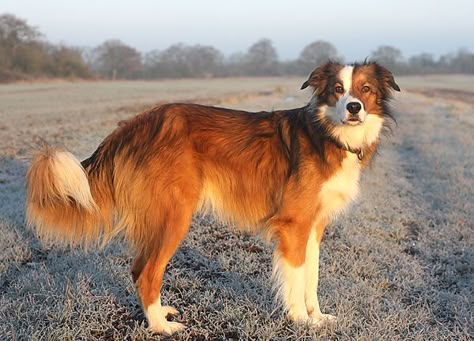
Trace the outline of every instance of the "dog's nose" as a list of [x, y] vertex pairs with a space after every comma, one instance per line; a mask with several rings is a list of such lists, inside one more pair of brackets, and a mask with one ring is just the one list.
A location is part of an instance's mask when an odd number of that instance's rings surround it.
[[347, 104], [346, 107], [349, 112], [354, 115], [358, 113], [361, 109], [361, 104], [357, 102], [351, 102]]

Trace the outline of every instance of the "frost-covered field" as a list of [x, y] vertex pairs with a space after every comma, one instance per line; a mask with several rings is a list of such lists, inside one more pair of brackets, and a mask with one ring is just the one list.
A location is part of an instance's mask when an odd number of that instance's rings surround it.
[[[169, 265], [162, 294], [164, 303], [177, 307], [182, 314], [175, 319], [188, 325], [188, 330], [172, 339], [321, 339], [468, 340], [474, 337], [474, 110], [474, 77], [460, 76], [399, 77], [403, 92], [397, 96], [394, 106], [398, 122], [392, 137], [385, 138], [378, 157], [363, 177], [361, 196], [348, 212], [327, 229], [323, 244], [320, 283], [320, 298], [323, 311], [338, 315], [337, 325], [318, 330], [289, 322], [274, 301], [270, 284], [271, 246], [222, 226], [208, 217], [195, 219], [189, 235]], [[119, 121], [155, 104], [173, 101], [188, 101], [257, 111], [301, 106], [311, 94], [297, 90], [304, 79], [264, 78], [234, 78], [151, 82], [64, 82], [0, 85], [0, 340], [23, 339], [145, 340], [161, 338], [148, 332], [129, 272], [132, 256], [125, 245], [117, 241], [101, 252], [44, 248], [23, 225], [24, 175], [34, 142], [41, 138], [54, 145], [64, 146], [81, 158], [88, 156]]]

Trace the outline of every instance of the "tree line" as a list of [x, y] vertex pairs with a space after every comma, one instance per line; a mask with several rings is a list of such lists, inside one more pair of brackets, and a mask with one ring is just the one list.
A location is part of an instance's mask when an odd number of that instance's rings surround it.
[[[189, 77], [267, 76], [294, 75], [307, 75], [314, 67], [323, 63], [329, 59], [342, 62], [345, 60], [330, 42], [319, 40], [306, 45], [295, 60], [287, 61], [279, 60], [277, 51], [270, 39], [262, 39], [256, 42], [244, 53], [237, 53], [227, 56], [212, 46], [175, 44], [164, 50], [154, 50], [144, 54], [119, 40], [108, 40], [94, 48], [81, 48], [51, 44], [44, 40], [39, 29], [30, 25], [24, 20], [10, 14], [2, 14], [0, 18], [0, 81], [9, 81], [42, 77], [67, 78], [138, 79], [182, 78]], [[474, 53], [465, 49], [435, 58], [432, 54], [424, 53], [405, 58], [400, 50], [391, 46], [380, 46], [371, 53], [369, 60], [375, 60], [388, 67], [397, 74], [464, 73], [474, 74]]]

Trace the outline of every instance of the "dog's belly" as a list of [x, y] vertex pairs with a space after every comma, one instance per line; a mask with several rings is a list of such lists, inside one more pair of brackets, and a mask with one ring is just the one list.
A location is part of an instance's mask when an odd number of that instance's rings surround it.
[[350, 202], [356, 198], [359, 192], [360, 165], [356, 155], [351, 154], [345, 158], [340, 169], [325, 182], [323, 184], [319, 193], [320, 211], [320, 215], [325, 218], [334, 216], [346, 207]]
[[205, 181], [202, 188], [200, 199], [197, 205], [197, 211], [204, 214], [211, 214], [223, 223], [230, 224], [234, 224], [241, 230], [253, 231], [260, 226], [264, 218], [268, 215], [269, 209], [268, 205], [262, 192], [244, 190], [244, 186], [237, 186], [238, 190], [233, 186], [230, 186], [223, 181], [219, 182]]

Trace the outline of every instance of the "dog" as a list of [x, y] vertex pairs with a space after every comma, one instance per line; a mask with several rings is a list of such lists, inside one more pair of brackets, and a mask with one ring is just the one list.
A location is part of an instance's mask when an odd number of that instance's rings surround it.
[[280, 293], [288, 316], [295, 321], [310, 322], [318, 327], [336, 318], [321, 312], [317, 297], [320, 245], [326, 225], [358, 195], [360, 172], [366, 168], [377, 149], [380, 137], [392, 117], [389, 105], [394, 90], [401, 91], [391, 72], [374, 61], [345, 65], [330, 61], [312, 72], [301, 88], [313, 88], [313, 96], [306, 106], [294, 109], [255, 113], [194, 104], [165, 104], [144, 112], [120, 125], [104, 140], [90, 157], [80, 162], [68, 151], [46, 147], [37, 151], [26, 176], [26, 221], [41, 238], [58, 243], [86, 246], [99, 240], [103, 245], [118, 234], [124, 236], [136, 254], [132, 267], [132, 276], [151, 331], [169, 334], [183, 330], [184, 325], [166, 320], [168, 314], [178, 314], [175, 308], [161, 305], [160, 291], [165, 268], [189, 229], [192, 217], [196, 212], [210, 212], [225, 222], [234, 223], [246, 231], [261, 235], [275, 242], [273, 272], [281, 287]]

